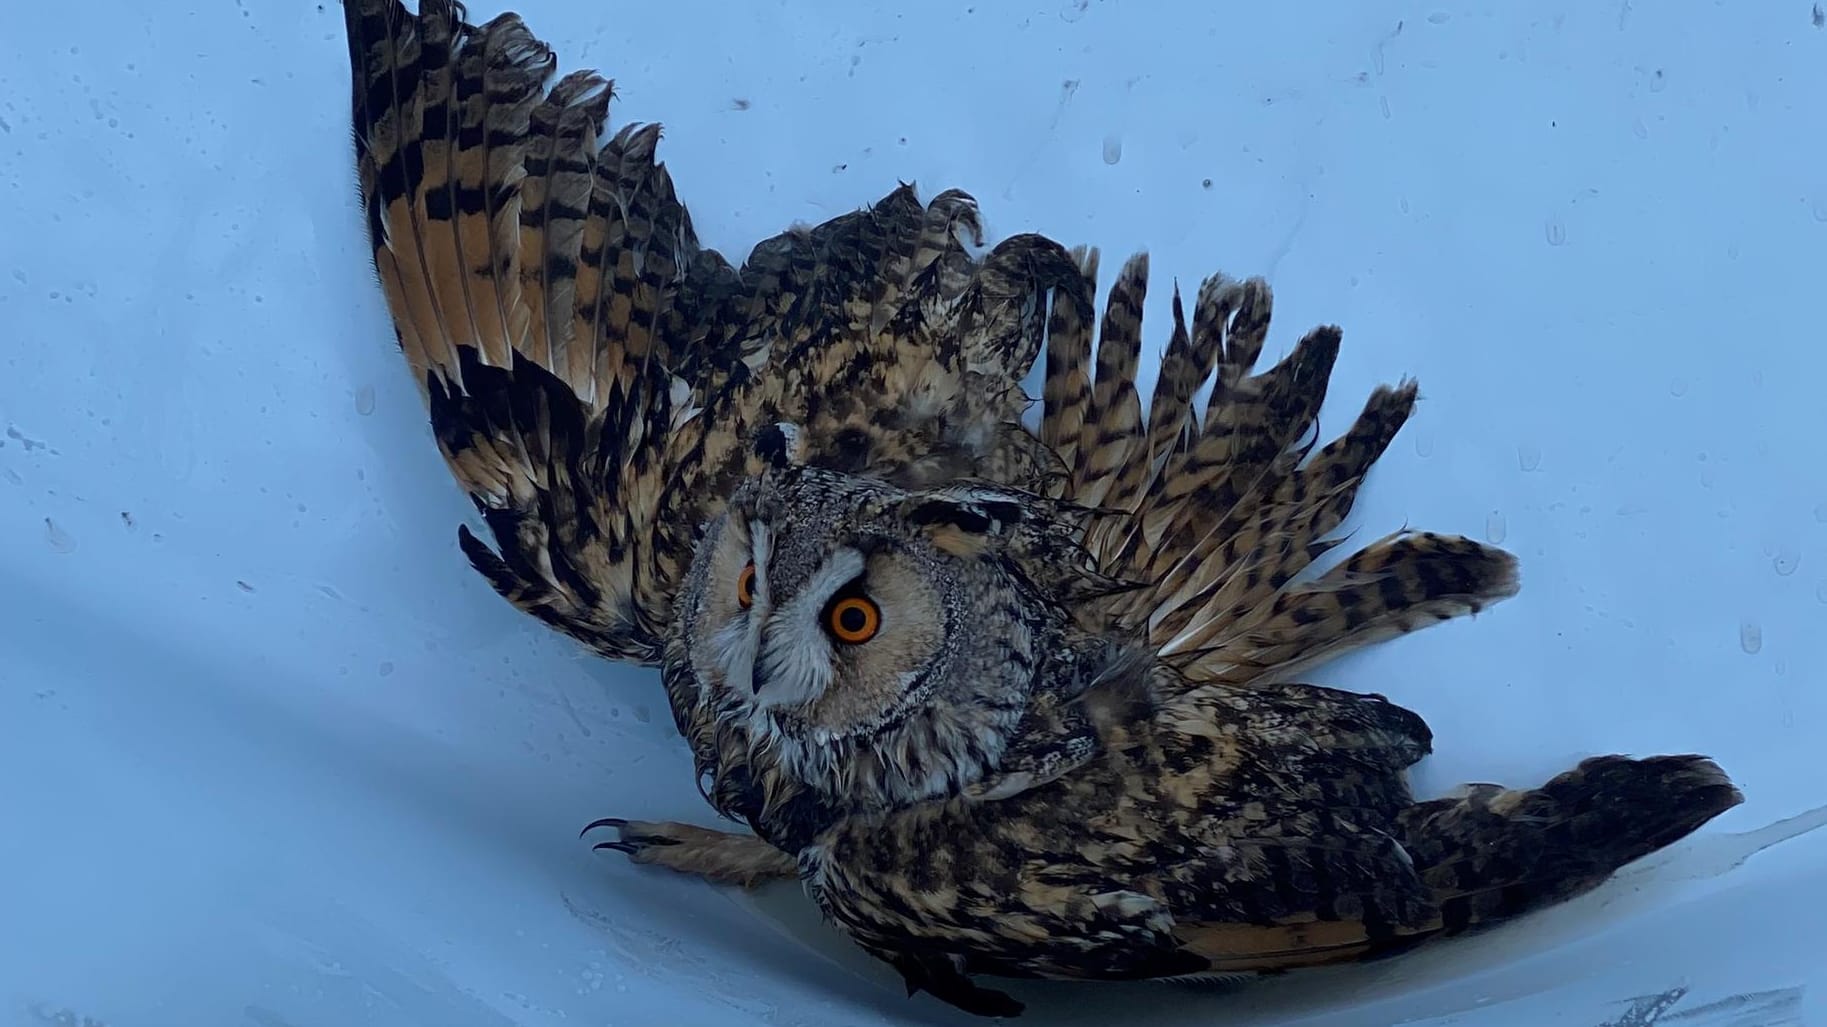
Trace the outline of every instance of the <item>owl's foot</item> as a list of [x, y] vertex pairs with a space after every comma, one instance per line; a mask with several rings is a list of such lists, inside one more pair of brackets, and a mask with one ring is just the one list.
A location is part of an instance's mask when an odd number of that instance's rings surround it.
[[970, 1014], [988, 1018], [1015, 1018], [1024, 1011], [1024, 1004], [1003, 992], [978, 986], [948, 957], [900, 953], [884, 957], [902, 974], [909, 998], [924, 990], [937, 999]]
[[659, 866], [719, 883], [750, 888], [766, 882], [797, 877], [797, 863], [793, 856], [751, 835], [736, 834], [675, 822], [630, 821], [619, 818], [603, 818], [585, 826], [583, 833], [603, 827], [616, 828], [619, 839], [595, 844], [595, 850], [613, 850], [625, 853], [635, 863]]

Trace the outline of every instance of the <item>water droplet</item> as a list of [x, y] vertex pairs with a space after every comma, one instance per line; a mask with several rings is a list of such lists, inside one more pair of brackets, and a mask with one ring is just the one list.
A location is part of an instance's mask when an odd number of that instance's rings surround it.
[[1812, 210], [1813, 217], [1819, 222], [1827, 223], [1827, 199], [1818, 199], [1813, 203]]
[[1656, 69], [1653, 74], [1649, 84], [1649, 88], [1652, 93], [1660, 93], [1666, 88], [1667, 82], [1665, 74], [1662, 69]]
[[1816, 593], [1816, 597], [1822, 604], [1827, 604], [1827, 579], [1817, 585]]
[[1451, 17], [1450, 13], [1443, 11], [1437, 11], [1427, 15], [1427, 21], [1432, 24], [1438, 25], [1447, 23]]
[[376, 403], [376, 394], [373, 385], [363, 385], [356, 390], [354, 400], [357, 413], [362, 416], [371, 415], [375, 409]]
[[1122, 159], [1123, 145], [1121, 138], [1115, 135], [1109, 135], [1104, 138], [1102, 149], [1102, 159], [1108, 165], [1116, 165]]
[[382, 661], [379, 665], [379, 676], [386, 677], [392, 675], [395, 669], [394, 663], [390, 661]]
[[1390, 120], [1392, 117], [1391, 107], [1386, 96], [1379, 96], [1379, 105], [1382, 116], [1386, 120]]
[[1816, 505], [1813, 512], [1816, 520], [1821, 523], [1827, 523], [1827, 502], [1823, 502]]
[[1501, 511], [1493, 511], [1488, 515], [1486, 525], [1488, 541], [1494, 544], [1502, 544], [1507, 536], [1507, 522]]
[[1763, 643], [1763, 633], [1760, 625], [1747, 621], [1740, 624], [1739, 635], [1741, 647], [1745, 653], [1754, 655], [1761, 650]]
[[1638, 118], [1633, 121], [1632, 130], [1633, 134], [1640, 139], [1645, 141], [1648, 137], [1648, 128], [1641, 118]]
[[1529, 444], [1525, 444], [1518, 447], [1517, 454], [1520, 469], [1525, 472], [1534, 472], [1540, 467], [1541, 459], [1541, 453], [1538, 447]]
[[1686, 396], [1689, 387], [1687, 380], [1678, 378], [1671, 381], [1669, 388], [1671, 395], [1677, 397]]
[[647, 723], [651, 722], [651, 713], [648, 707], [643, 704], [638, 704], [633, 707], [632, 712], [635, 720], [641, 723]]
[[1558, 247], [1564, 244], [1566, 239], [1564, 226], [1556, 220], [1549, 220], [1545, 225], [1545, 234], [1546, 240], [1549, 245]]
[[47, 545], [55, 552], [62, 554], [73, 553], [78, 547], [76, 539], [57, 525], [48, 516], [44, 521], [46, 532], [45, 536]]
[[1800, 553], [1792, 549], [1784, 548], [1776, 553], [1772, 558], [1772, 564], [1775, 571], [1779, 576], [1789, 576], [1795, 573], [1801, 561]]
[[[1422, 431], [1416, 435], [1414, 445], [1416, 455], [1423, 458], [1430, 457], [1434, 451], [1435, 443], [1432, 431]], [[1822, 505], [1827, 508], [1827, 503]]]

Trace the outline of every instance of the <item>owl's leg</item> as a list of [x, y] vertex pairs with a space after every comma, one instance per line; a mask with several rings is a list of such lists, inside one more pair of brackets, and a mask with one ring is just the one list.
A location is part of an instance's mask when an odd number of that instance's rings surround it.
[[612, 827], [618, 830], [618, 840], [595, 844], [597, 850], [612, 849], [627, 854], [633, 862], [664, 867], [682, 873], [702, 877], [714, 883], [738, 885], [747, 888], [770, 881], [797, 877], [797, 863], [793, 856], [752, 835], [735, 834], [676, 822], [652, 822], [605, 818], [586, 826], [585, 832], [601, 827]]

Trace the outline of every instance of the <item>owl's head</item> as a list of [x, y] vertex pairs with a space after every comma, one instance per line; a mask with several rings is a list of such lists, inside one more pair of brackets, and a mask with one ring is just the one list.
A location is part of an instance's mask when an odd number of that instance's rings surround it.
[[878, 808], [949, 793], [993, 770], [1028, 703], [1030, 689], [1070, 626], [1066, 602], [1030, 571], [1058, 530], [1040, 497], [969, 485], [922, 492], [816, 467], [776, 466], [745, 482], [703, 533], [681, 593], [664, 671], [674, 696], [692, 696], [715, 716], [717, 733], [737, 751], [767, 753], [768, 763], [841, 808]]

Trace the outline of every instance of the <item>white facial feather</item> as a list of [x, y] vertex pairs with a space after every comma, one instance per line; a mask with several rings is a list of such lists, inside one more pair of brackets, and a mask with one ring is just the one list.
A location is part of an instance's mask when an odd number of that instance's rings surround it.
[[[713, 661], [720, 671], [726, 688], [745, 693], [752, 685], [756, 663], [761, 647], [762, 629], [766, 619], [770, 594], [767, 584], [767, 559], [771, 552], [772, 540], [768, 526], [752, 521], [749, 526], [749, 559], [755, 563], [756, 573], [752, 588], [754, 600], [749, 608], [716, 629], [708, 638]], [[711, 700], [710, 681], [700, 681], [700, 698], [707, 702]]]
[[[717, 666], [723, 671], [725, 686], [734, 689], [747, 688], [753, 679], [754, 666], [760, 643], [760, 621], [752, 616], [744, 616], [735, 619], [719, 628], [711, 637], [713, 656]], [[709, 684], [704, 682], [700, 692], [708, 702], [709, 696], [704, 690]]]
[[796, 596], [763, 616], [763, 633], [759, 667], [763, 687], [754, 697], [757, 709], [800, 705], [820, 697], [830, 685], [834, 671], [833, 647], [820, 618], [832, 595], [863, 571], [866, 559], [854, 549], [843, 549], [833, 553]]

